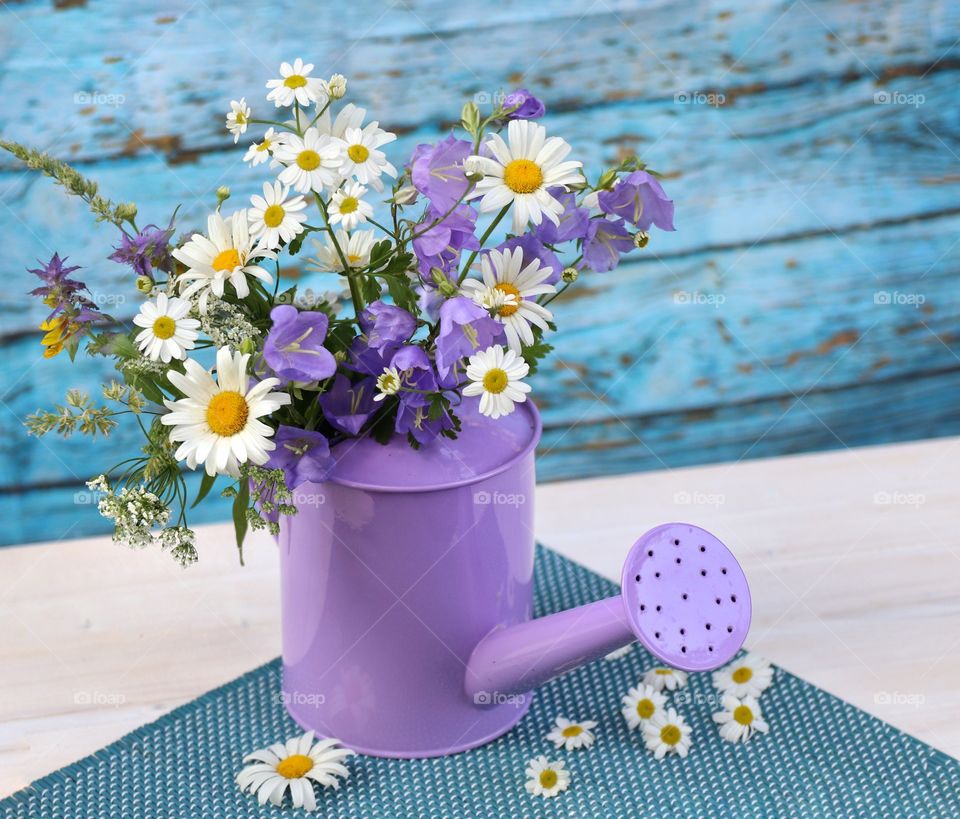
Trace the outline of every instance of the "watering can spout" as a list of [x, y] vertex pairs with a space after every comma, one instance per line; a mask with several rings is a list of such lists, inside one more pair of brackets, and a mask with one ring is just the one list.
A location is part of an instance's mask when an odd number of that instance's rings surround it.
[[466, 694], [478, 705], [496, 705], [506, 696], [524, 693], [551, 679], [637, 640], [666, 665], [686, 671], [704, 671], [719, 667], [734, 657], [745, 639], [751, 620], [751, 598], [744, 573], [728, 548], [711, 533], [690, 524], [670, 522], [645, 533], [632, 547], [624, 564], [619, 595], [545, 617], [493, 630], [478, 643], [469, 659], [465, 679]]

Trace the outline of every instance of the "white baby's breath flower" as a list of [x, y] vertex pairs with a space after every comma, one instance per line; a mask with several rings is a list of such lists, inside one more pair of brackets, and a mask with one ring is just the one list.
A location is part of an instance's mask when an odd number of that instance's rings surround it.
[[295, 102], [304, 107], [316, 103], [325, 97], [325, 84], [322, 79], [309, 76], [314, 68], [314, 64], [306, 64], [298, 57], [292, 65], [287, 62], [283, 62], [280, 67], [281, 78], [268, 81], [266, 86], [270, 91], [267, 96], [267, 100], [275, 102], [276, 107], [291, 107]]
[[622, 698], [623, 706], [620, 710], [630, 730], [635, 729], [664, 709], [666, 702], [666, 696], [649, 685], [639, 685], [630, 689]]
[[268, 801], [277, 808], [282, 804], [285, 794], [289, 791], [293, 807], [313, 812], [317, 807], [314, 782], [325, 788], [339, 789], [340, 779], [346, 779], [350, 773], [342, 762], [355, 752], [340, 746], [339, 740], [331, 738], [314, 741], [314, 733], [310, 731], [303, 735], [253, 752], [244, 758], [244, 762], [252, 763], [237, 774], [236, 781], [241, 791], [256, 794], [259, 804], [264, 805]]
[[564, 747], [567, 751], [582, 748], [590, 748], [595, 740], [595, 734], [591, 731], [598, 724], [594, 721], [590, 720], [574, 722], [558, 716], [555, 721], [555, 727], [547, 734], [546, 739], [553, 742], [557, 748]]
[[714, 721], [720, 724], [720, 735], [724, 740], [735, 743], [748, 741], [755, 732], [766, 733], [769, 728], [768, 723], [764, 720], [759, 703], [753, 696], [747, 696], [741, 699], [731, 696], [723, 696], [721, 703], [724, 710], [713, 715]]
[[303, 211], [308, 207], [303, 196], [299, 195], [288, 198], [289, 188], [279, 182], [263, 184], [263, 196], [255, 195], [251, 197], [252, 206], [248, 211], [251, 233], [264, 247], [274, 250], [280, 247], [281, 243], [288, 243], [304, 230], [303, 226], [307, 218]]
[[377, 377], [376, 386], [378, 391], [373, 400], [377, 402], [384, 400], [388, 396], [394, 395], [400, 390], [401, 384], [401, 375], [396, 367], [385, 367], [382, 373]]
[[661, 691], [665, 689], [671, 691], [683, 688], [687, 682], [687, 673], [682, 671], [663, 666], [659, 666], [649, 670], [645, 674], [642, 681], [646, 685], [652, 686], [657, 691]]
[[759, 655], [748, 653], [725, 667], [713, 673], [712, 678], [714, 686], [723, 693], [740, 698], [747, 696], [758, 697], [772, 684], [773, 676], [773, 668], [768, 661]]
[[516, 403], [526, 402], [526, 394], [530, 392], [530, 386], [521, 380], [529, 373], [529, 365], [512, 350], [505, 351], [501, 345], [497, 344], [471, 356], [466, 369], [466, 375], [470, 382], [463, 388], [462, 395], [467, 396], [480, 396], [479, 409], [482, 414], [495, 419], [508, 415], [514, 411]]
[[528, 792], [536, 796], [553, 797], [569, 787], [571, 777], [563, 761], [550, 762], [547, 757], [541, 755], [529, 761], [525, 772], [528, 778], [525, 787]]
[[329, 206], [329, 220], [331, 225], [340, 224], [346, 231], [352, 231], [361, 223], [365, 222], [373, 216], [373, 206], [362, 199], [368, 189], [357, 182], [348, 182], [334, 193]]
[[656, 760], [663, 760], [667, 754], [676, 754], [683, 758], [687, 755], [691, 746], [691, 736], [692, 730], [685, 721], [674, 709], [670, 708], [664, 711], [660, 711], [644, 723], [643, 730], [646, 747], [653, 752]]
[[226, 116], [226, 128], [234, 137], [235, 145], [238, 141], [240, 136], [245, 133], [249, 124], [251, 109], [246, 103], [245, 98], [241, 98], [239, 102], [234, 100], [230, 102], [231, 109]]

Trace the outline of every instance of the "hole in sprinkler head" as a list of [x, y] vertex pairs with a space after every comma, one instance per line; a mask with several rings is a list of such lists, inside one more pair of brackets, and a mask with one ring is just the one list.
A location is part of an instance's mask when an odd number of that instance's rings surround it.
[[640, 604], [640, 611], [645, 611], [645, 604]]
[[706, 629], [709, 630], [711, 629], [711, 625], [710, 623], [706, 623], [705, 626]]
[[641, 580], [641, 575], [639, 574], [637, 574], [635, 578], [636, 582], [640, 582]]
[[656, 607], [656, 611], [659, 612], [661, 611], [662, 607], [661, 605], [657, 605]]
[[660, 639], [661, 635], [660, 632], [655, 632], [655, 637], [656, 639]]
[[707, 647], [709, 652], [713, 652], [713, 646], [712, 645]]
[[706, 577], [707, 573], [708, 572], [704, 569], [703, 568], [700, 572], [701, 576]]
[[658, 578], [660, 577], [660, 572], [658, 571], [656, 572], [655, 573], [655, 577]]
[[721, 599], [719, 598], [715, 598], [715, 603], [718, 605], [722, 604], [721, 603]]
[[702, 553], [706, 551], [706, 549], [704, 545], [700, 545], [699, 549]]
[[681, 646], [681, 651], [682, 653], [686, 653], [686, 649], [687, 650], [686, 646]]
[[725, 575], [727, 574], [727, 570], [726, 568], [722, 568], [721, 571], [722, 574]]
[[677, 565], [681, 564], [681, 558], [677, 557], [675, 562], [676, 562]]
[[730, 596], [731, 603], [732, 602], [736, 603], [737, 599], [736, 595], [734, 594]]
[[688, 594], [687, 593], [683, 593], [682, 595], [682, 599], [685, 600], [689, 599], [688, 598]]
[[733, 628], [732, 626], [728, 626], [727, 628], [727, 632], [730, 633], [732, 633], [734, 629]]
[[653, 557], [654, 555], [654, 554], [653, 550], [648, 550], [647, 554], [648, 554], [649, 557]]
[[679, 546], [680, 542], [679, 539], [675, 539], [674, 541], [674, 545]]
[[684, 628], [680, 628], [679, 632], [681, 635], [685, 635], [685, 630]]

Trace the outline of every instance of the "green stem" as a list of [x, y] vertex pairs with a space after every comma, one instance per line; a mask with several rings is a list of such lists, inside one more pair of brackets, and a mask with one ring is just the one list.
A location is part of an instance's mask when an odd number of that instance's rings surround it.
[[462, 283], [468, 274], [471, 266], [475, 260], [479, 250], [482, 249], [488, 239], [510, 208], [510, 204], [503, 207], [488, 227], [479, 240], [480, 249], [476, 250], [472, 251], [458, 279], [458, 286]]

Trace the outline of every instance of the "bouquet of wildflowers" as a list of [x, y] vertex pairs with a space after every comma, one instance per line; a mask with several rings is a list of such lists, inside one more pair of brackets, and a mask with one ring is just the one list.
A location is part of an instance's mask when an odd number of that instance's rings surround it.
[[[109, 434], [122, 414], [131, 414], [146, 436], [143, 450], [89, 484], [101, 493], [100, 512], [115, 521], [117, 541], [166, 548], [185, 566], [198, 556], [186, 513], [220, 480], [222, 493], [232, 498], [238, 546], [249, 527], [277, 529], [278, 515], [295, 513], [291, 491], [304, 481], [324, 481], [335, 467], [330, 447], [346, 438], [370, 435], [383, 442], [399, 435], [415, 448], [459, 432], [458, 409], [470, 401], [495, 422], [529, 397], [527, 380], [550, 347], [554, 323], [549, 304], [584, 274], [613, 270], [622, 254], [647, 245], [650, 226], [672, 231], [673, 209], [655, 175], [633, 156], [589, 181], [567, 143], [535, 121], [544, 115], [544, 104], [524, 89], [504, 96], [483, 112], [471, 101], [461, 112], [462, 134], [418, 146], [402, 169], [391, 163], [386, 149], [397, 138], [345, 97], [347, 82], [341, 75], [319, 80], [299, 58], [266, 84], [269, 114], [259, 119], [244, 100], [232, 101], [225, 125], [237, 142], [256, 126], [260, 137], [245, 149], [245, 162], [268, 178], [248, 205], [227, 212], [228, 188], [217, 189], [215, 206], [201, 230], [178, 237], [175, 222], [138, 228], [135, 205], [111, 203], [73, 168], [9, 141], [0, 145], [86, 201], [98, 220], [116, 224], [121, 236], [109, 259], [129, 266], [144, 300], [130, 327], [98, 310], [76, 270], [57, 255], [33, 271], [43, 282], [34, 292], [52, 311], [42, 325], [44, 356], [79, 350], [114, 359], [118, 377], [103, 387], [104, 404], [71, 390], [64, 405], [29, 417], [31, 432]], [[335, 282], [329, 292], [300, 291], [280, 280], [285, 255]], [[197, 491], [190, 498], [183, 467], [205, 471]]]

